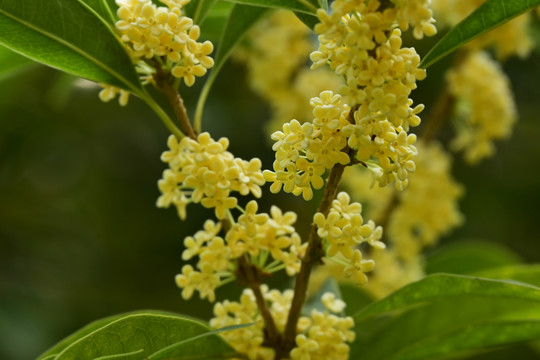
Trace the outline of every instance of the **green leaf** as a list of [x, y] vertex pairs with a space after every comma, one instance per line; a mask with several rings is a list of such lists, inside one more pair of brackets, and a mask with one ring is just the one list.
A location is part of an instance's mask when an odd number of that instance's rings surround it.
[[347, 305], [344, 312], [348, 315], [352, 315], [356, 313], [363, 308], [374, 301], [373, 296], [366, 291], [362, 286], [356, 284], [350, 283], [340, 283], [339, 287], [342, 298]]
[[327, 11], [328, 11], [328, 0], [318, 0], [318, 3], [319, 7]]
[[266, 9], [262, 7], [251, 6], [235, 4], [230, 13], [227, 22], [223, 31], [223, 35], [218, 45], [214, 66], [200, 94], [195, 114], [194, 125], [196, 131], [200, 133], [202, 125], [202, 116], [205, 103], [211, 88], [221, 69], [232, 52], [234, 47], [244, 36], [249, 29], [266, 13]]
[[85, 3], [96, 12], [96, 14], [102, 18], [106, 22], [113, 26], [116, 21], [115, 15], [113, 14], [113, 8], [115, 12], [118, 6], [111, 7], [107, 0], [80, 0]]
[[319, 7], [318, 1], [314, 0], [226, 0], [239, 4], [278, 9], [282, 9], [309, 14], [314, 14]]
[[58, 343], [41, 355], [39, 356], [37, 360], [43, 360], [47, 359], [52, 358], [61, 352], [69, 346], [85, 336], [101, 328], [114, 321], [126, 316], [134, 314], [156, 314], [173, 315], [172, 313], [149, 310], [145, 311], [139, 311], [127, 313], [119, 314], [97, 320], [87, 325], [73, 334], [64, 339]]
[[311, 29], [314, 29], [315, 25], [320, 22], [319, 21], [319, 20], [316, 16], [309, 14], [299, 12], [295, 12], [296, 17], [300, 20], [307, 26]]
[[482, 270], [520, 263], [521, 261], [520, 257], [509, 249], [501, 245], [489, 242], [470, 240], [447, 245], [437, 249], [426, 257], [426, 265], [425, 270], [427, 274], [441, 272], [457, 274], [471, 274]]
[[451, 358], [486, 350], [490, 347], [510, 344], [521, 341], [540, 339], [540, 288], [510, 281], [495, 280], [466, 276], [443, 274], [435, 274], [402, 288], [389, 296], [366, 307], [354, 316], [356, 324], [357, 340], [351, 345], [351, 358], [360, 358], [364, 360], [406, 360]]
[[185, 12], [185, 16], [190, 17], [195, 24], [200, 25], [203, 23], [206, 17], [215, 4], [217, 0], [192, 0], [183, 8]]
[[505, 279], [517, 281], [530, 284], [535, 286], [540, 287], [540, 264], [519, 264], [515, 265], [512, 265], [495, 268], [488, 269], [474, 273], [475, 276], [478, 276], [493, 279]]
[[87, 5], [76, 0], [52, 1], [26, 0], [22, 4], [20, 0], [0, 0], [0, 43], [17, 52], [36, 61], [69, 73], [98, 82], [103, 82], [130, 90], [136, 93], [141, 93], [142, 89], [136, 72], [130, 58], [117, 37], [107, 25]]
[[94, 322], [66, 339], [38, 358], [38, 360], [95, 359], [110, 359], [117, 358], [138, 360], [146, 359], [161, 360], [173, 358], [178, 359], [220, 359], [238, 355], [217, 333], [231, 328], [217, 330], [213, 331], [199, 321], [166, 312], [146, 311], [140, 311], [111, 317]]
[[540, 5], [540, 0], [488, 0], [466, 18], [453, 28], [439, 41], [435, 44], [421, 62], [420, 67], [427, 68], [442, 58], [471, 40], [484, 33], [539, 5]]
[[5, 47], [0, 46], [0, 81], [15, 75], [21, 71], [35, 64], [35, 62], [12, 51]]
[[205, 18], [204, 25], [201, 29], [201, 38], [205, 40], [211, 40], [214, 44], [218, 44], [223, 35], [224, 29], [226, 25], [228, 17], [232, 9], [235, 5], [232, 3], [225, 1], [219, 1], [210, 10], [207, 14]]

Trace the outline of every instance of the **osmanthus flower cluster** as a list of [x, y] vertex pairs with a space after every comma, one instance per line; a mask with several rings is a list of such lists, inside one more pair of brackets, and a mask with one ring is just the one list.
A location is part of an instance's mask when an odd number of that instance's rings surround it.
[[323, 175], [327, 169], [331, 169], [337, 164], [347, 165], [350, 161], [349, 155], [343, 151], [347, 145], [347, 140], [342, 130], [349, 123], [347, 119], [349, 112], [348, 107], [343, 103], [342, 96], [329, 91], [323, 91], [319, 97], [311, 99], [314, 118], [313, 122], [308, 122], [301, 124], [295, 119], [283, 125], [283, 131], [274, 132], [271, 137], [275, 142], [272, 149], [276, 151], [273, 167], [274, 171], [266, 170], [263, 173], [266, 180], [273, 183], [270, 188], [271, 192], [276, 193], [281, 190], [296, 195], [302, 195], [305, 200], [310, 200], [313, 196], [313, 189], [321, 189], [324, 185]]
[[[353, 318], [340, 316], [346, 304], [331, 293], [326, 293], [320, 298], [326, 309], [326, 311], [312, 310], [309, 316], [302, 316], [299, 320], [297, 327], [298, 333], [295, 340], [296, 347], [290, 352], [290, 360], [347, 360], [349, 353], [349, 346], [345, 343], [354, 341], [355, 334], [352, 330], [354, 323]], [[229, 331], [223, 332], [222, 336], [239, 352], [254, 360], [274, 360], [274, 350], [262, 346], [264, 339], [264, 326], [253, 293], [250, 289], [246, 289], [241, 296], [239, 302], [229, 301], [218, 303], [214, 306], [214, 317], [210, 321], [210, 325], [214, 328], [221, 328], [234, 325], [254, 323], [254, 325]], [[293, 294], [293, 290], [286, 290], [282, 292], [263, 286], [262, 291], [265, 300], [270, 304], [269, 309], [279, 331], [284, 330]]]
[[[283, 213], [278, 207], [273, 206], [269, 214], [257, 213], [258, 206], [256, 201], [252, 200], [247, 205], [242, 215], [235, 221], [230, 217], [231, 224], [229, 229], [224, 229], [221, 223], [216, 223], [211, 220], [207, 220], [204, 225], [204, 229], [199, 231], [193, 236], [186, 237], [184, 241], [185, 250], [182, 255], [183, 260], [189, 260], [196, 256], [199, 260], [196, 265], [197, 271], [189, 264], [183, 266], [181, 274], [177, 275], [176, 280], [177, 285], [183, 289], [182, 294], [183, 298], [190, 299], [196, 289], [199, 293], [201, 298], [207, 298], [212, 302], [216, 300], [214, 290], [219, 286], [234, 280], [239, 270], [238, 260], [245, 256], [263, 271], [269, 274], [284, 268], [291, 277], [299, 271], [301, 259], [304, 255], [307, 244], [302, 244], [300, 237], [295, 231], [293, 225], [296, 220], [296, 214], [292, 212]], [[222, 232], [224, 236], [218, 236]]]
[[[183, 15], [183, 6], [187, 4], [190, 0], [159, 0], [166, 6], [158, 6], [151, 0], [115, 0], [118, 7], [117, 14], [119, 18], [115, 25], [120, 35], [122, 41], [128, 45], [127, 49], [143, 75], [145, 82], [151, 82], [153, 69], [143, 63], [153, 59], [160, 65], [167, 69], [175, 78], [182, 79], [187, 86], [193, 86], [196, 77], [202, 77], [215, 64], [210, 55], [214, 49], [211, 41], [198, 42], [200, 31], [199, 27], [193, 24], [193, 19]], [[115, 88], [109, 85], [101, 84], [105, 88], [100, 94], [101, 100], [106, 101], [111, 100], [118, 92], [123, 96], [120, 101], [123, 106], [127, 101], [127, 92]]]
[[242, 195], [252, 194], [256, 197], [260, 197], [262, 193], [260, 186], [265, 183], [261, 170], [261, 161], [257, 158], [248, 161], [237, 158], [227, 150], [229, 143], [228, 138], [222, 138], [217, 141], [211, 138], [210, 134], [206, 132], [198, 135], [197, 141], [186, 136], [179, 141], [173, 134], [168, 139], [169, 150], [162, 154], [161, 159], [168, 164], [169, 168], [164, 171], [162, 179], [157, 183], [162, 194], [157, 201], [157, 207], [167, 207], [175, 205], [182, 220], [186, 219], [186, 206], [191, 203], [200, 203], [207, 208], [213, 208], [218, 219], [225, 219], [229, 210], [237, 207], [238, 199], [231, 193], [236, 192]]
[[[387, 187], [383, 188], [371, 187], [371, 179], [367, 173], [358, 168], [352, 167], [347, 168], [341, 182], [354, 199], [362, 202], [366, 208], [366, 215], [378, 223], [384, 223], [387, 248], [383, 251], [375, 247], [369, 254], [378, 266], [370, 274], [369, 282], [363, 287], [377, 297], [383, 297], [412, 281], [420, 279], [424, 274], [422, 253], [427, 247], [435, 245], [441, 237], [462, 224], [463, 216], [460, 212], [458, 203], [464, 192], [463, 187], [455, 181], [451, 175], [451, 157], [436, 141], [426, 142], [421, 141], [417, 143], [419, 154], [416, 160], [417, 169], [411, 177], [411, 182], [407, 188], [399, 192]], [[348, 280], [343, 275], [342, 265], [329, 263], [316, 271], [313, 287], [324, 281], [329, 273], [340, 280]]]
[[332, 12], [319, 9], [317, 13], [320, 23], [316, 25], [315, 31], [319, 36], [320, 48], [311, 54], [314, 68], [328, 64], [333, 71], [345, 79], [345, 84], [338, 93], [324, 92], [312, 100], [314, 118], [312, 122], [303, 124], [301, 130], [299, 124], [294, 120], [284, 125], [283, 131], [274, 133], [272, 137], [275, 141], [276, 159], [274, 163], [274, 173], [265, 173], [266, 180], [274, 183], [272, 191], [277, 192], [283, 184], [285, 191], [311, 199], [310, 185], [315, 189], [320, 188], [318, 176], [338, 163], [344, 165], [359, 161], [372, 170], [378, 183], [382, 186], [393, 182], [398, 189], [406, 188], [409, 173], [415, 170], [413, 158], [417, 153], [415, 146], [416, 137], [408, 133], [410, 127], [416, 126], [421, 122], [417, 115], [423, 110], [423, 104], [412, 108], [411, 91], [416, 88], [416, 80], [423, 80], [426, 75], [424, 70], [419, 68], [420, 59], [413, 48], [403, 48], [399, 26], [405, 31], [412, 24], [414, 36], [432, 35], [436, 32], [428, 1], [399, 1], [393, 2], [336, 0], [332, 4]]
[[375, 264], [373, 260], [364, 260], [359, 247], [361, 244], [366, 243], [376, 248], [381, 249], [385, 249], [385, 244], [380, 241], [382, 234], [382, 228], [370, 220], [365, 224], [361, 214], [362, 210], [361, 204], [354, 202], [351, 203], [349, 195], [345, 192], [341, 192], [332, 203], [330, 210], [327, 216], [319, 212], [314, 215], [314, 222], [318, 229], [317, 232], [320, 238], [325, 239], [326, 251], [327, 257], [334, 262], [344, 266], [343, 272], [346, 278], [352, 278], [356, 283], [363, 284], [368, 281], [365, 273], [373, 269]]
[[518, 120], [514, 100], [509, 81], [499, 63], [495, 61], [485, 51], [474, 51], [466, 54], [464, 59], [447, 73], [449, 91], [456, 100], [455, 119], [457, 135], [451, 144], [452, 148], [457, 151], [464, 151], [465, 160], [474, 165], [485, 158], [493, 155], [495, 151], [494, 140], [510, 137], [514, 123]]

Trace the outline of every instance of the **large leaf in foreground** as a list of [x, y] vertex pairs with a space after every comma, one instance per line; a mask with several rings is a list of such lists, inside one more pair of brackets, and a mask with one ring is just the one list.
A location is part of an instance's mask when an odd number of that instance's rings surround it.
[[87, 5], [75, 0], [52, 1], [34, 0], [0, 0], [0, 43], [13, 50], [36, 61], [93, 81], [102, 82], [118, 86], [137, 92], [142, 88], [130, 58], [123, 47], [108, 25], [92, 10]]
[[423, 59], [420, 66], [426, 68], [430, 66], [442, 58], [463, 45], [469, 41], [486, 32], [539, 5], [540, 5], [540, 0], [488, 0], [466, 18], [453, 28], [438, 42], [433, 47]]
[[351, 348], [351, 358], [360, 358], [364, 360], [405, 360], [451, 358], [483, 350], [495, 346], [499, 346], [527, 340], [540, 339], [540, 288], [514, 282], [445, 274], [435, 274], [407, 286], [387, 297], [366, 307], [355, 315], [357, 338]]
[[502, 279], [518, 281], [540, 287], [540, 264], [516, 264], [496, 268], [488, 269], [483, 270], [475, 273], [474, 275], [488, 278], [493, 279]]
[[487, 269], [516, 264], [520, 263], [522, 260], [517, 254], [506, 247], [492, 242], [472, 240], [466, 240], [442, 246], [438, 248], [426, 256], [426, 261], [425, 270], [427, 274], [442, 272], [447, 273], [469, 275]]
[[169, 313], [150, 311], [143, 311], [114, 316], [96, 321], [64, 340], [41, 356], [37, 360], [59, 360], [76, 359], [80, 360], [101, 358], [144, 359], [151, 359], [156, 360], [173, 358], [178, 359], [220, 359], [235, 356], [235, 352], [223, 339], [205, 325], [192, 319]]

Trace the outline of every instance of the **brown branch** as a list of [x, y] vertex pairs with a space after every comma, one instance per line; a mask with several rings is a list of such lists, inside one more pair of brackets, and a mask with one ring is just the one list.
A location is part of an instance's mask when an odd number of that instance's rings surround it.
[[[265, 335], [265, 340], [262, 346], [267, 346], [276, 349], [280, 348], [282, 337], [278, 330], [267, 303], [261, 290], [260, 286], [264, 278], [269, 275], [265, 273], [255, 265], [250, 262], [248, 256], [244, 255], [237, 260], [237, 269], [235, 274], [239, 282], [248, 286], [252, 291], [255, 297], [257, 305], [264, 322]], [[231, 228], [231, 222], [227, 219], [223, 219], [221, 222], [223, 230], [226, 234]]]
[[236, 273], [237, 277], [241, 282], [245, 282], [252, 291], [255, 297], [257, 305], [264, 322], [265, 340], [262, 346], [267, 346], [276, 349], [280, 348], [281, 344], [281, 335], [278, 330], [267, 303], [261, 290], [260, 285], [264, 276], [260, 269], [249, 261], [246, 255], [244, 255], [238, 259], [238, 268]]
[[192, 126], [187, 114], [187, 111], [182, 98], [178, 91], [173, 87], [172, 82], [173, 79], [169, 72], [163, 70], [157, 62], [153, 65], [156, 69], [156, 73], [154, 77], [157, 87], [164, 93], [172, 107], [177, 118], [180, 124], [181, 129], [184, 134], [193, 139], [197, 139], [197, 135]]
[[[282, 346], [276, 354], [276, 359], [283, 359], [289, 357], [289, 353], [295, 345], [296, 330], [297, 325], [306, 296], [309, 279], [313, 266], [320, 261], [324, 254], [321, 238], [317, 234], [317, 227], [313, 222], [308, 240], [308, 245], [305, 256], [302, 260], [301, 268], [297, 276], [295, 285], [294, 294], [283, 338], [283, 342]], [[338, 188], [345, 166], [337, 164], [331, 171], [327, 181], [322, 200], [317, 211], [322, 213], [326, 216], [329, 212], [333, 199], [335, 199]]]

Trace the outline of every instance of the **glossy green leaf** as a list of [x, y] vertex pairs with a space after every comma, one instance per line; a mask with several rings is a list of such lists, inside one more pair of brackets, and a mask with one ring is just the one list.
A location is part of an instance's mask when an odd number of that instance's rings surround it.
[[191, 18], [195, 24], [200, 25], [203, 23], [206, 17], [215, 4], [217, 0], [193, 0], [184, 6], [185, 15]]
[[364, 360], [406, 360], [452, 358], [480, 351], [486, 351], [489, 347], [506, 345], [527, 340], [540, 339], [540, 288], [515, 282], [446, 274], [434, 274], [407, 286], [385, 298], [369, 305], [355, 315], [357, 338], [351, 347], [351, 358], [360, 358]]
[[223, 359], [237, 354], [217, 333], [223, 330], [213, 331], [199, 321], [166, 312], [145, 311], [119, 315], [97, 321], [89, 325], [66, 339], [38, 358], [38, 360], [97, 359], [107, 359], [117, 358], [138, 360], [147, 359], [159, 360], [170, 359]]
[[426, 68], [433, 64], [442, 58], [471, 40], [482, 34], [539, 5], [540, 5], [540, 0], [488, 0], [475, 11], [453, 28], [439, 41], [438, 41], [423, 59], [420, 66]]
[[23, 70], [30, 67], [36, 63], [29, 59], [18, 54], [5, 47], [0, 46], [0, 81], [9, 77], [13, 76]]
[[239, 4], [248, 5], [262, 7], [280, 9], [290, 10], [292, 11], [310, 14], [314, 14], [319, 7], [319, 3], [315, 0], [250, 0], [226, 0]]
[[535, 286], [540, 287], [540, 264], [519, 264], [515, 265], [512, 265], [495, 268], [488, 269], [474, 273], [475, 276], [478, 276], [493, 279], [499, 279], [512, 280], [530, 284]]
[[319, 23], [319, 19], [314, 15], [299, 12], [295, 12], [296, 17], [300, 20], [307, 26], [311, 29], [314, 29], [315, 25]]
[[111, 7], [110, 3], [106, 0], [80, 0], [83, 2], [96, 12], [96, 14], [102, 18], [107, 24], [114, 25], [116, 19], [114, 13], [118, 7], [114, 3], [115, 7]]
[[490, 242], [471, 240], [459, 242], [440, 247], [426, 256], [426, 263], [425, 270], [427, 274], [441, 272], [457, 274], [471, 274], [480, 271], [492, 268], [520, 263], [522, 260], [518, 255], [506, 247]]
[[128, 89], [136, 93], [142, 91], [140, 83], [131, 60], [123, 46], [107, 24], [85, 3], [74, 0], [54, 1], [26, 0], [22, 3], [18, 0], [0, 0], [0, 43], [18, 53], [37, 61], [69, 73], [98, 82], [102, 82]]
[[217, 47], [217, 52], [215, 58], [215, 63], [199, 97], [195, 114], [194, 126], [197, 132], [201, 132], [202, 120], [202, 116], [205, 103], [211, 88], [221, 69], [232, 52], [236, 44], [243, 38], [246, 33], [267, 11], [264, 7], [251, 6], [235, 4], [230, 13], [224, 29], [222, 37]]
[[[48, 360], [53, 359], [66, 348], [80, 339], [103, 327], [112, 322], [125, 316], [132, 314], [136, 314], [139, 312], [128, 313], [120, 314], [112, 316], [97, 320], [87, 325], [73, 334], [67, 337], [49, 349], [37, 358], [37, 360]], [[159, 313], [161, 312], [147, 311], [146, 311], [140, 313], [148, 313], [150, 314]]]
[[344, 312], [348, 315], [353, 315], [371, 303], [375, 300], [372, 295], [367, 292], [362, 286], [354, 283], [340, 283], [339, 287], [342, 298], [347, 305]]
[[235, 5], [232, 3], [224, 1], [218, 1], [210, 10], [207, 14], [205, 18], [204, 25], [201, 29], [201, 38], [204, 40], [211, 40], [214, 44], [218, 44], [223, 35], [224, 29], [226, 25], [227, 21], [232, 9]]

